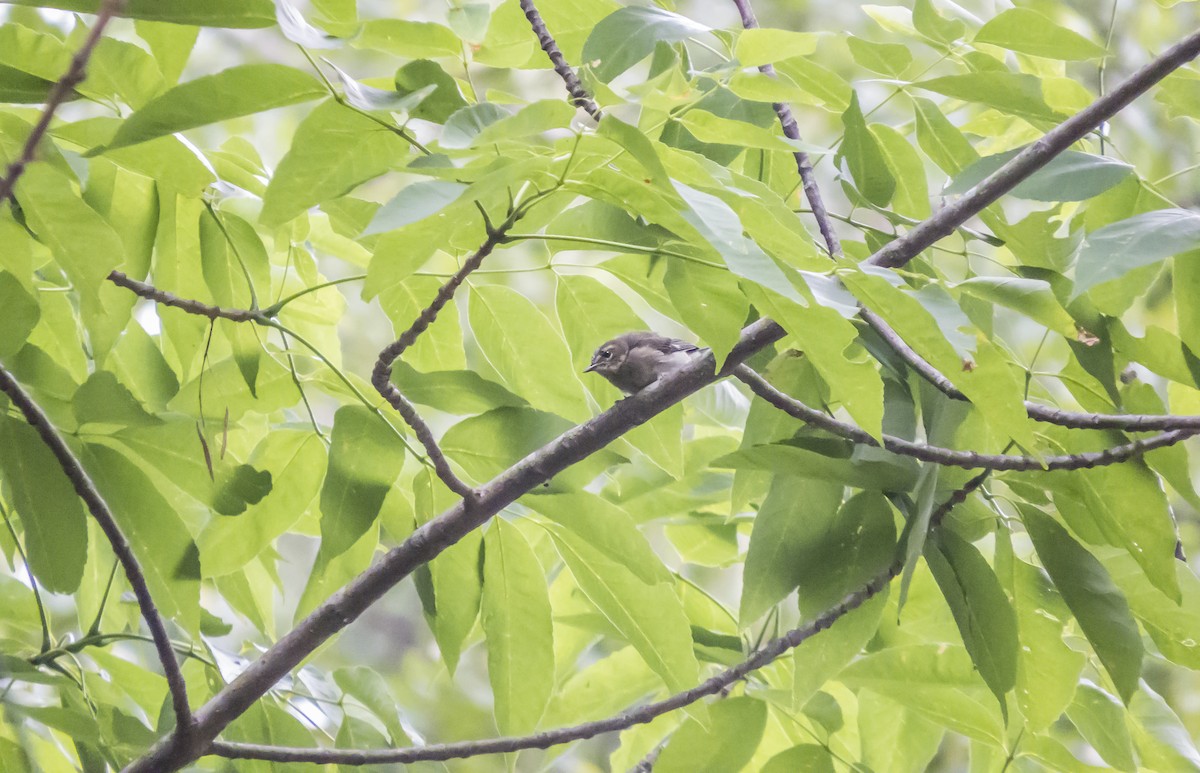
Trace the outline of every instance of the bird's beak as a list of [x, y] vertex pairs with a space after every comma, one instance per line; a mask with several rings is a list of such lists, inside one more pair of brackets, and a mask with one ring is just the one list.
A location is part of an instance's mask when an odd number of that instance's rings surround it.
[[592, 363], [586, 368], [585, 368], [583, 372], [585, 373], [593, 371], [597, 366], [598, 368], [598, 363]]

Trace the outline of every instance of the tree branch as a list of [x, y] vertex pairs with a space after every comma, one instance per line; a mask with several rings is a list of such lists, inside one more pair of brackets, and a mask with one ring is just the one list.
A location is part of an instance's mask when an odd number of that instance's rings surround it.
[[542, 448], [535, 451], [480, 488], [474, 501], [464, 500], [416, 530], [411, 536], [315, 609], [196, 713], [194, 732], [187, 739], [165, 738], [127, 769], [128, 773], [159, 773], [178, 769], [207, 752], [214, 738], [300, 662], [347, 625], [415, 569], [428, 562], [530, 490], [601, 449], [625, 433], [721, 377], [728, 375], [737, 364], [786, 335], [781, 327], [766, 318], [746, 327], [721, 372], [714, 376], [712, 357], [698, 358], [674, 374], [625, 399], [592, 420], [572, 428]]
[[111, 510], [82, 465], [40, 407], [4, 367], [0, 365], [0, 388], [20, 410], [26, 419], [53, 453], [66, 476], [103, 531], [128, 580], [150, 633], [168, 685], [176, 718], [175, 737], [187, 736], [194, 721], [190, 709], [185, 682], [163, 619], [151, 594], [141, 567]]
[[563, 81], [574, 105], [585, 110], [598, 123], [602, 117], [602, 112], [580, 80], [572, 67], [566, 61], [555, 40], [548, 30], [533, 0], [520, 0], [520, 7], [525, 14], [542, 49], [551, 61], [555, 71]]
[[269, 319], [269, 315], [258, 309], [230, 309], [204, 303], [194, 299], [184, 298], [157, 288], [148, 283], [132, 279], [122, 272], [113, 270], [108, 276], [108, 280], [131, 291], [141, 297], [163, 305], [180, 309], [188, 313], [206, 317], [212, 320], [220, 318], [238, 322], [252, 321], [265, 324]]
[[809, 424], [859, 444], [883, 448], [893, 453], [941, 465], [998, 471], [1073, 470], [1115, 464], [1149, 451], [1179, 442], [1195, 434], [1200, 430], [1176, 430], [1096, 452], [1038, 457], [997, 454], [984, 454], [916, 443], [886, 434], [882, 435], [883, 445], [865, 430], [837, 420], [779, 391], [749, 367], [741, 365], [734, 370], [733, 375], [747, 385], [755, 394], [786, 413]]

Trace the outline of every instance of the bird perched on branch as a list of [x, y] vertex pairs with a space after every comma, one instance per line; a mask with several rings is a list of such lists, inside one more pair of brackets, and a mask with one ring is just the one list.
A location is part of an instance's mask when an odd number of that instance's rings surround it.
[[583, 372], [595, 372], [602, 376], [627, 395], [640, 391], [660, 378], [681, 368], [708, 351], [693, 344], [654, 333], [638, 331], [624, 334], [601, 345], [594, 354], [591, 363]]

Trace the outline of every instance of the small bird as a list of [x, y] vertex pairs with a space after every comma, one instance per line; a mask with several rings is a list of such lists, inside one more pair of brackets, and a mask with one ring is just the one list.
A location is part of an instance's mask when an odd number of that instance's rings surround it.
[[708, 351], [693, 344], [654, 333], [637, 331], [624, 334], [601, 345], [594, 354], [591, 363], [583, 372], [597, 372], [628, 396], [645, 388], [663, 376], [671, 373], [688, 364], [695, 357]]

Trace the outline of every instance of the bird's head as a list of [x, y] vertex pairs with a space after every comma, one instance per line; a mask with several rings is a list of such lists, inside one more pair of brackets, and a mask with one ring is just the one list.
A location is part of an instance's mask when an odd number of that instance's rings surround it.
[[609, 341], [600, 346], [595, 352], [590, 364], [583, 372], [595, 372], [603, 376], [607, 377], [618, 372], [625, 362], [629, 352], [629, 346], [624, 340], [618, 338]]

